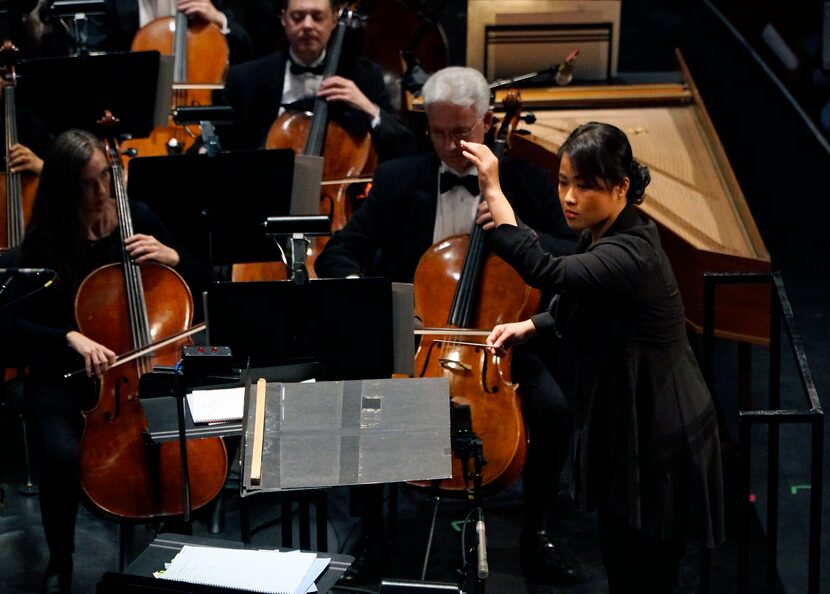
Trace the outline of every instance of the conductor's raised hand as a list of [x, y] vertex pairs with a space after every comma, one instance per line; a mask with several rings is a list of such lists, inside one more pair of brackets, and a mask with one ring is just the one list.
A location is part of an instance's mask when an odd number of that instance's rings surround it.
[[85, 371], [88, 377], [98, 376], [104, 373], [116, 361], [116, 354], [111, 350], [76, 331], [71, 331], [66, 334], [67, 343], [73, 350], [83, 357]]
[[463, 152], [463, 156], [475, 166], [477, 170], [480, 190], [489, 207], [495, 226], [506, 224], [516, 225], [516, 218], [512, 208], [502, 191], [499, 180], [499, 161], [489, 148], [485, 145], [468, 141], [459, 141]]
[[487, 350], [491, 353], [501, 357], [506, 355], [508, 349], [512, 347], [523, 343], [536, 336], [537, 331], [532, 321], [529, 319], [524, 321], [497, 325], [488, 336], [485, 341], [488, 346]]

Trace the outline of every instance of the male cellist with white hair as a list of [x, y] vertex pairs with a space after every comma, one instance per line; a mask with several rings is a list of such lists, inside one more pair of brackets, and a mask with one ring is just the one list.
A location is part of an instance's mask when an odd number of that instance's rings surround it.
[[[421, 257], [434, 244], [453, 235], [468, 234], [476, 223], [487, 230], [493, 226], [490, 214], [480, 199], [476, 170], [461, 153], [460, 140], [482, 143], [493, 122], [489, 87], [482, 74], [472, 68], [450, 67], [434, 73], [422, 88], [432, 151], [383, 163], [377, 168], [369, 196], [345, 227], [334, 235], [314, 264], [319, 278], [379, 275], [400, 282], [412, 282]], [[547, 520], [558, 494], [560, 473], [567, 451], [570, 432], [570, 414], [565, 395], [544, 362], [552, 357], [540, 358], [535, 351], [546, 347], [538, 344], [513, 354], [512, 379], [520, 383], [525, 421], [531, 439], [524, 475], [524, 520], [521, 538], [522, 565], [529, 579], [553, 583], [571, 582], [578, 577], [553, 544]], [[572, 253], [575, 240], [555, 199], [556, 189], [550, 173], [531, 163], [505, 158], [501, 165], [501, 182], [520, 219], [533, 227], [551, 254]], [[379, 510], [367, 525], [377, 527]], [[369, 538], [382, 541], [382, 536], [375, 534]], [[382, 552], [382, 544], [375, 543], [375, 549]], [[363, 519], [373, 517], [371, 508]]]

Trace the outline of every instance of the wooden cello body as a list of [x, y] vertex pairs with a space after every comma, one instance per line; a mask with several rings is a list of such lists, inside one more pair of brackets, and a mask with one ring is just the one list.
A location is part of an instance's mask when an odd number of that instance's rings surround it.
[[[80, 444], [81, 484], [90, 501], [106, 513], [123, 518], [141, 519], [182, 514], [185, 509], [178, 442], [151, 443], [146, 435], [147, 423], [139, 398], [138, 380], [156, 365], [175, 365], [183, 341], [156, 350], [153, 354], [109, 370], [101, 378], [98, 403], [84, 414], [84, 429]], [[123, 263], [104, 266], [92, 272], [80, 285], [75, 299], [75, 316], [80, 332], [118, 352], [135, 350], [187, 329], [192, 319], [193, 303], [189, 289], [179, 274], [163, 264], [136, 264], [126, 257]], [[221, 491], [227, 472], [227, 454], [221, 438], [187, 440], [187, 457], [190, 494], [188, 509], [195, 509], [209, 502]], [[117, 151], [110, 149], [109, 157], [112, 168], [122, 240], [132, 235], [132, 224]]]
[[[373, 168], [375, 158], [369, 133], [354, 134], [328, 118], [328, 102], [319, 97], [314, 100], [313, 113], [290, 111], [283, 112], [271, 126], [266, 138], [265, 148], [291, 148], [299, 154], [324, 157], [323, 170], [323, 180], [345, 180], [357, 178]], [[331, 232], [341, 229], [351, 217], [352, 205], [348, 192], [349, 182], [325, 185], [321, 193], [320, 212], [331, 217]], [[346, 31], [351, 27], [356, 17], [351, 10], [344, 9], [340, 16], [328, 50], [323, 73], [324, 79], [336, 73]], [[309, 265], [309, 271], [313, 271], [313, 262], [325, 246], [328, 238], [315, 238], [312, 243], [306, 260]], [[269, 280], [280, 277], [273, 276], [274, 264], [265, 263], [264, 268]]]
[[[473, 431], [483, 443], [483, 454], [486, 462], [482, 470], [482, 486], [485, 493], [496, 492], [508, 486], [521, 473], [527, 454], [527, 442], [517, 386], [512, 383], [510, 373], [511, 357], [498, 358], [487, 353], [483, 346], [472, 346], [468, 337], [452, 334], [452, 327], [463, 329], [490, 329], [497, 324], [528, 318], [538, 311], [540, 297], [539, 292], [527, 286], [509, 265], [493, 254], [481, 254], [478, 289], [465, 285], [470, 278], [465, 273], [466, 256], [470, 252], [471, 236], [464, 235], [451, 237], [433, 246], [421, 259], [415, 274], [414, 287], [416, 313], [428, 328], [448, 328], [445, 336], [423, 336], [416, 353], [415, 368], [416, 377], [448, 377], [452, 406], [470, 406]], [[466, 496], [467, 487], [460, 459], [453, 457], [453, 478], [438, 481], [414, 483], [419, 486], [434, 488], [451, 495]]]
[[[488, 331], [498, 324], [529, 318], [539, 310], [540, 292], [526, 285], [516, 271], [499, 257], [487, 251], [484, 242], [484, 230], [474, 224], [471, 234], [450, 237], [433, 245], [420, 259], [414, 278], [414, 295], [416, 314], [427, 328], [446, 328], [445, 335], [424, 335], [416, 353], [415, 377], [446, 377], [449, 381], [452, 407], [469, 407], [472, 433], [481, 441], [484, 464], [481, 469], [481, 488], [486, 495], [507, 487], [521, 473], [527, 454], [527, 441], [518, 386], [512, 383], [510, 371], [513, 354], [500, 358], [488, 353], [483, 346], [460, 334], [453, 334], [453, 329]], [[452, 478], [412, 484], [430, 488], [451, 495], [468, 496], [472, 487], [461, 459], [454, 454]], [[503, 153], [509, 132], [519, 119], [520, 102], [514, 98], [497, 136], [494, 151], [499, 158]]]
[[[195, 21], [191, 23], [183, 12], [177, 11], [175, 16], [156, 19], [143, 27], [136, 33], [131, 45], [131, 51], [157, 51], [164, 55], [174, 55], [173, 92], [171, 110], [178, 106], [201, 105], [211, 105], [211, 89], [183, 89], [176, 86], [189, 85], [217, 85], [224, 82], [229, 63], [229, 48], [224, 35], [212, 24]], [[168, 126], [154, 128], [148, 138], [126, 140], [121, 146], [125, 149], [135, 149], [138, 156], [159, 156], [184, 152], [192, 146], [200, 132], [197, 127], [192, 129], [173, 123], [172, 116]]]
[[3, 96], [5, 132], [4, 143], [6, 159], [5, 170], [1, 175], [3, 182], [0, 186], [0, 216], [4, 217], [0, 229], [0, 251], [18, 246], [22, 242], [26, 226], [30, 217], [39, 180], [38, 176], [30, 172], [11, 173], [9, 163], [11, 147], [18, 143], [16, 107], [15, 93], [16, 87], [15, 56], [18, 51], [7, 39], [0, 50], [0, 60], [3, 64], [2, 92]]

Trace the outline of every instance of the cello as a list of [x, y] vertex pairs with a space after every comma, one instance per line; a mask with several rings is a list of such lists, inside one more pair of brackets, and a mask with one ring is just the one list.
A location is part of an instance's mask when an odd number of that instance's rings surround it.
[[[493, 493], [508, 486], [522, 470], [527, 454], [527, 441], [517, 386], [510, 381], [511, 354], [501, 358], [487, 353], [485, 345], [467, 341], [470, 329], [490, 329], [499, 323], [528, 318], [538, 310], [541, 292], [526, 285], [510, 265], [485, 249], [483, 229], [474, 223], [471, 234], [450, 237], [433, 245], [421, 258], [415, 272], [414, 291], [416, 314], [427, 328], [447, 328], [443, 330], [425, 333], [416, 353], [415, 368], [416, 377], [447, 377], [450, 385], [451, 406], [469, 407], [473, 432], [481, 440], [485, 463], [480, 474], [483, 493]], [[458, 456], [453, 456], [452, 478], [433, 481], [411, 482], [416, 486], [437, 490], [448, 495], [466, 496], [468, 492], [466, 470]], [[519, 122], [521, 103], [517, 93], [511, 93], [505, 101], [507, 113], [501, 123], [495, 141], [494, 152], [499, 158], [503, 154], [511, 130]]]
[[[295, 152], [310, 156], [324, 156], [323, 180], [343, 180], [344, 183], [326, 184], [326, 189], [321, 197], [321, 213], [331, 216], [331, 232], [341, 229], [352, 215], [352, 201], [348, 192], [349, 180], [355, 179], [372, 166], [374, 155], [371, 139], [368, 132], [356, 135], [328, 118], [328, 101], [321, 97], [315, 97], [312, 115], [306, 112], [286, 111], [277, 118], [268, 131], [265, 148], [292, 148]], [[346, 32], [359, 24], [358, 15], [346, 6], [341, 12], [327, 52], [322, 78], [324, 79], [336, 74]], [[312, 264], [325, 245], [327, 238], [316, 238], [309, 252], [308, 261]]]
[[[89, 500], [106, 513], [123, 518], [140, 519], [181, 514], [205, 505], [221, 491], [227, 472], [227, 454], [221, 438], [187, 440], [188, 477], [191, 488], [189, 502], [185, 505], [178, 441], [150, 445], [146, 437], [147, 423], [139, 398], [138, 380], [156, 365], [174, 365], [184, 341], [178, 341], [108, 371], [101, 377], [98, 402], [84, 414], [84, 429], [80, 444], [81, 485]], [[179, 274], [167, 266], [157, 263], [135, 264], [124, 249], [122, 262], [103, 266], [90, 273], [79, 286], [75, 301], [75, 317], [80, 332], [117, 352], [137, 350], [187, 329], [192, 320], [193, 302], [189, 288]], [[117, 145], [110, 140], [106, 146], [122, 242], [134, 233]]]
[[[177, 10], [175, 16], [155, 19], [140, 29], [132, 40], [131, 51], [158, 51], [163, 55], [172, 55], [174, 59], [173, 92], [170, 111], [181, 105], [210, 105], [212, 90], [203, 88], [184, 88], [190, 86], [222, 85], [227, 72], [229, 61], [229, 47], [224, 35], [214, 24], [189, 20], [183, 11]], [[156, 127], [147, 139], [133, 139], [122, 143], [123, 149], [134, 149], [139, 156], [160, 156], [184, 152], [194, 144], [199, 132], [173, 123], [172, 119], [167, 127]]]
[[0, 228], [0, 250], [16, 247], [22, 242], [26, 225], [30, 217], [38, 182], [38, 176], [30, 172], [11, 173], [9, 164], [11, 147], [18, 143], [16, 105], [15, 97], [16, 83], [15, 63], [18, 49], [7, 39], [0, 49], [0, 58], [4, 69], [2, 83], [4, 106], [5, 135], [4, 142], [6, 161], [5, 171], [2, 175], [4, 179], [2, 186], [4, 192], [0, 199], [0, 212], [6, 216]]

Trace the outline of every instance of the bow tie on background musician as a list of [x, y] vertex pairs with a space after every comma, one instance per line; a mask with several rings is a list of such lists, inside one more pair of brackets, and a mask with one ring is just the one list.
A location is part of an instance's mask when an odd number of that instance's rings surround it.
[[289, 59], [290, 65], [290, 71], [291, 75], [298, 76], [308, 74], [320, 76], [323, 74], [324, 66], [322, 60], [315, 65], [304, 65], [292, 59]]
[[470, 174], [459, 176], [452, 172], [446, 170], [441, 172], [439, 179], [439, 192], [443, 194], [458, 186], [465, 188], [471, 195], [476, 196], [480, 195], [478, 176], [474, 174]]

